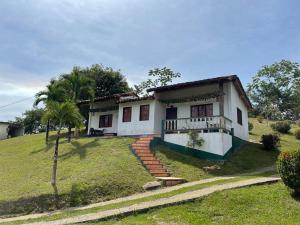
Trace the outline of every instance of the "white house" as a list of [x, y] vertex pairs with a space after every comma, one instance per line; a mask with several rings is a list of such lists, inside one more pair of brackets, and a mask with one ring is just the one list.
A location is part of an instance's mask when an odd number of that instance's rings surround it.
[[220, 156], [225, 156], [234, 146], [236, 141], [239, 142], [248, 140], [248, 110], [252, 106], [237, 75], [232, 75], [219, 77], [153, 88], [146, 90], [152, 95], [144, 97], [139, 97], [132, 93], [119, 94], [97, 98], [93, 102], [85, 101], [81, 103], [90, 103], [90, 108], [88, 126], [90, 130], [101, 130], [106, 134], [112, 134], [120, 136], [141, 135], [153, 134], [161, 137], [163, 143], [167, 144], [174, 148], [185, 149], [189, 140], [188, 130], [196, 130], [204, 140], [204, 144], [200, 147], [193, 149], [196, 154], [208, 155], [212, 158]]
[[1, 122], [0, 120], [0, 140], [1, 140], [13, 137], [22, 136], [24, 135], [24, 127], [20, 127], [16, 129], [15, 129], [9, 133], [9, 122]]
[[7, 139], [8, 137], [8, 129], [9, 123], [7, 122], [1, 122], [0, 120], [0, 140]]

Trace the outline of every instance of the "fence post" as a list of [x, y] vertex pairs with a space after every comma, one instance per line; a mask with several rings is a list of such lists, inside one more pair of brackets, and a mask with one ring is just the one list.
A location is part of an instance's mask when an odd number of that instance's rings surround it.
[[165, 131], [164, 126], [165, 122], [163, 119], [161, 122], [161, 139], [164, 140], [164, 133]]

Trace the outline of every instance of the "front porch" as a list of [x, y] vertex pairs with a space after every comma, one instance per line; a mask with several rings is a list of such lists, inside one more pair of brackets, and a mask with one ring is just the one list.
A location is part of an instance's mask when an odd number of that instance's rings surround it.
[[204, 158], [217, 159], [221, 159], [232, 148], [233, 144], [233, 129], [231, 125], [232, 121], [224, 116], [212, 116], [208, 117], [201, 117], [193, 118], [195, 117], [164, 120], [162, 122], [162, 127], [161, 136], [162, 140], [172, 148], [187, 149], [193, 150], [187, 146], [190, 138], [188, 132], [191, 130], [196, 130], [201, 138], [204, 140], [204, 144], [200, 147], [195, 147], [194, 151], [199, 151], [200, 156]]
[[163, 120], [162, 123], [162, 133], [185, 133], [190, 130], [196, 130], [202, 133], [217, 132], [219, 132], [230, 133], [232, 128], [231, 124], [232, 122], [231, 120], [223, 116], [210, 116], [208, 117], [193, 117], [187, 118], [171, 119]]

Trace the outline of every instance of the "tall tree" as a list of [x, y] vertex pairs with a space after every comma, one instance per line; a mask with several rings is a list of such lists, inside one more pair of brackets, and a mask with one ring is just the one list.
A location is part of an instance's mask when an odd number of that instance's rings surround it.
[[127, 92], [132, 91], [127, 82], [126, 78], [122, 75], [120, 71], [116, 71], [114, 70], [110, 67], [105, 67], [101, 65], [97, 64], [95, 64], [90, 67], [88, 67], [84, 69], [82, 69], [82, 72], [95, 81], [96, 88], [95, 91], [95, 97], [96, 97], [108, 96], [114, 94]]
[[[68, 94], [68, 98], [76, 104], [79, 100], [86, 99], [93, 99], [95, 94], [95, 84], [94, 80], [89, 77], [85, 75], [80, 67], [74, 67], [71, 73], [70, 74], [62, 75], [60, 79], [60, 83], [61, 85], [65, 90]], [[68, 136], [68, 142], [70, 142], [71, 138], [71, 133], [72, 125], [74, 124], [69, 124], [68, 127], [69, 127]]]
[[34, 108], [30, 110], [26, 110], [23, 114], [23, 117], [21, 118], [16, 117], [16, 121], [22, 122], [24, 126], [24, 132], [27, 134], [31, 134], [36, 132], [40, 130], [41, 128], [42, 122], [41, 124], [41, 119], [44, 112], [44, 110], [42, 109]]
[[[47, 102], [54, 101], [61, 102], [65, 101], [66, 97], [66, 93], [64, 88], [61, 86], [59, 81], [52, 79], [51, 79], [49, 84], [46, 86], [46, 90], [41, 91], [36, 94], [35, 97], [36, 98], [34, 104], [34, 106], [38, 106], [42, 101], [46, 106]], [[51, 120], [47, 121], [46, 130], [46, 132], [45, 141], [47, 145], [49, 141], [49, 139], [50, 121]]]
[[248, 93], [256, 111], [259, 111], [264, 117], [272, 119], [298, 119], [300, 115], [300, 71], [298, 62], [293, 62], [286, 60], [281, 60], [283, 61], [272, 63], [274, 64], [263, 66], [253, 78], [251, 83], [248, 86]]
[[134, 86], [134, 87], [136, 94], [141, 95], [145, 95], [147, 89], [161, 86], [165, 86], [170, 84], [172, 83], [174, 78], [178, 78], [181, 77], [181, 74], [177, 72], [175, 72], [168, 68], [164, 67], [162, 68], [156, 68], [152, 70], [151, 69], [148, 73], [149, 78], [145, 81], [144, 81], [139, 84]]
[[59, 152], [59, 142], [61, 135], [61, 131], [63, 127], [63, 126], [67, 125], [72, 124], [76, 127], [80, 127], [81, 124], [83, 119], [80, 113], [78, 108], [73, 102], [69, 101], [61, 103], [57, 102], [47, 102], [46, 109], [46, 111], [43, 116], [43, 121], [46, 122], [50, 120], [54, 122], [57, 126], [57, 130], [53, 160], [53, 162], [51, 184], [53, 186], [55, 195], [57, 196], [58, 194], [57, 186], [56, 185], [57, 181], [56, 177], [57, 171], [57, 163]]

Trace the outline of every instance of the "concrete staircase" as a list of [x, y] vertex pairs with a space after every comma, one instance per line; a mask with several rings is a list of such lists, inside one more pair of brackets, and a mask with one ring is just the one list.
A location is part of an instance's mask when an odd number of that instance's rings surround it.
[[145, 167], [151, 174], [152, 175], [156, 177], [168, 177], [171, 175], [170, 174], [160, 161], [156, 158], [155, 154], [150, 150], [150, 143], [153, 139], [155, 137], [148, 135], [150, 136], [144, 136], [140, 138], [134, 143], [132, 145], [132, 150], [134, 153], [140, 160]]

